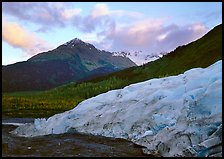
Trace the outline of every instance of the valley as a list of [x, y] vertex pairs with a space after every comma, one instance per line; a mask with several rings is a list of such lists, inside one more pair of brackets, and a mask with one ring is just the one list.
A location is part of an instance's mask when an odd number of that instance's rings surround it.
[[68, 84], [44, 91], [15, 92], [9, 93], [3, 93], [2, 102], [2, 110], [3, 116], [14, 117], [48, 117], [56, 113], [60, 113], [73, 108], [79, 103], [84, 100], [102, 93], [104, 93], [110, 90], [122, 88], [128, 85], [154, 78], [160, 78], [179, 74], [191, 68], [200, 67], [204, 68], [221, 59], [222, 57], [222, 33], [221, 35], [222, 25], [219, 25], [212, 30], [203, 37], [185, 46], [178, 47], [177, 49], [157, 60], [141, 66], [125, 69], [121, 71], [112, 73], [111, 74], [87, 80], [83, 80], [79, 82], [72, 82]]

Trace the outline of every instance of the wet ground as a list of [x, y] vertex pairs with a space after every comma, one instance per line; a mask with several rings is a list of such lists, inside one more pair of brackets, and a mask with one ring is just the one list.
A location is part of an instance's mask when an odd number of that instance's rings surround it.
[[[78, 156], [83, 157], [147, 157], [151, 157], [142, 153], [141, 146], [136, 145], [131, 142], [121, 139], [108, 138], [104, 137], [96, 136], [92, 136], [80, 134], [68, 134], [51, 135], [35, 137], [31, 138], [19, 137], [14, 135], [9, 132], [15, 129], [17, 127], [14, 125], [6, 125], [2, 124], [2, 157], [42, 157], [44, 156], [49, 157], [53, 156], [58, 157], [74, 157]], [[2, 123], [13, 123], [17, 122], [20, 123], [33, 122], [33, 119], [24, 119], [19, 118], [15, 119], [8, 119], [2, 120]]]

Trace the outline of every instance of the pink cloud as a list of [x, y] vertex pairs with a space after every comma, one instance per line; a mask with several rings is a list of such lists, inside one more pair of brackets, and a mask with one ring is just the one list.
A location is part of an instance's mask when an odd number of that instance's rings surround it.
[[[157, 19], [153, 20], [149, 20], [145, 19], [147, 20], [140, 21], [128, 26], [117, 28], [112, 31], [108, 32], [104, 37], [101, 42], [96, 42], [98, 47], [111, 46], [107, 48], [111, 51], [138, 51], [140, 50], [148, 54], [153, 53], [168, 52], [173, 50], [180, 45], [184, 45], [193, 41], [203, 36], [208, 31], [204, 24], [199, 23], [182, 26], [176, 25], [174, 24], [166, 26], [165, 21]], [[111, 45], [106, 45], [107, 42]]]
[[18, 24], [14, 22], [9, 22], [5, 20], [3, 20], [2, 23], [2, 39], [13, 47], [22, 49], [27, 55], [33, 55], [39, 53], [43, 51], [47, 51], [52, 48], [46, 41], [40, 38], [34, 33], [27, 30]]

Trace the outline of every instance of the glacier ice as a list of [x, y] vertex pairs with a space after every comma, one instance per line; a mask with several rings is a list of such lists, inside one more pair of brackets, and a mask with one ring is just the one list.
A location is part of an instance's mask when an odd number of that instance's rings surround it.
[[88, 99], [80, 103], [73, 109], [60, 114], [57, 114], [47, 119], [35, 119], [34, 124], [27, 124], [19, 126], [13, 133], [22, 136], [29, 137], [52, 134], [57, 134], [69, 132], [76, 132], [95, 135], [100, 135], [108, 137], [121, 138], [133, 141], [135, 143], [146, 147], [142, 150], [146, 153], [162, 156], [218, 156], [222, 155], [221, 151], [222, 135], [221, 131], [222, 129], [222, 60], [221, 60], [206, 68], [195, 68], [187, 71], [182, 74], [158, 79], [153, 79], [143, 82], [130, 85], [122, 89], [113, 90]]

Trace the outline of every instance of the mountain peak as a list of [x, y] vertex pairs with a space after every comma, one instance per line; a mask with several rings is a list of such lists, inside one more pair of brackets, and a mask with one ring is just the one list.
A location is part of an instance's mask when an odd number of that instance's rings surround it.
[[78, 44], [89, 44], [84, 42], [78, 38], [75, 38], [63, 44], [64, 45], [71, 46], [72, 47]]

